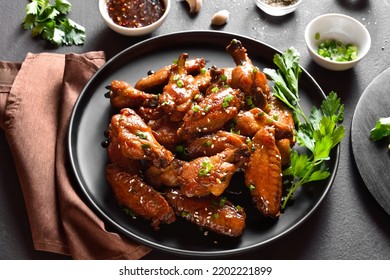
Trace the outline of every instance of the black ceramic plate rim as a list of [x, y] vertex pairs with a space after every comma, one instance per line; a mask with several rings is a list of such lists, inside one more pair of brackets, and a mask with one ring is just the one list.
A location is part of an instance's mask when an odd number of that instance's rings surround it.
[[[367, 174], [372, 175], [372, 164], [362, 160], [360, 155], [362, 152], [377, 155], [376, 158], [384, 155], [378, 155], [378, 149], [373, 148], [371, 145], [376, 145], [369, 138], [369, 131], [375, 126], [375, 122], [381, 117], [388, 117], [377, 114], [363, 115], [364, 119], [373, 118], [372, 127], [363, 127], [364, 124], [356, 120], [363, 112], [368, 113], [364, 106], [367, 101], [374, 102], [380, 102], [380, 94], [376, 96], [378, 98], [372, 98], [368, 99], [368, 96], [374, 91], [379, 92], [376, 88], [378, 85], [382, 87], [379, 83], [381, 79], [386, 78], [386, 81], [390, 76], [390, 68], [387, 68], [371, 81], [371, 82], [363, 92], [357, 104], [353, 115], [351, 127], [351, 142], [352, 150], [355, 162], [362, 179], [365, 185], [374, 198], [383, 209], [390, 215], [390, 200], [389, 193], [384, 191], [386, 187], [383, 183], [384, 177], [375, 179], [375, 182], [368, 178]], [[363, 141], [358, 138], [359, 129], [365, 130], [365, 140]], [[389, 155], [386, 147], [381, 147], [380, 153], [385, 153], [384, 157]], [[385, 145], [384, 140], [377, 144], [383, 146]], [[361, 150], [363, 145], [366, 150]], [[388, 182], [388, 187], [390, 186], [390, 182]], [[390, 115], [390, 107], [388, 112]]]
[[[94, 198], [89, 194], [88, 187], [84, 183], [78, 165], [76, 154], [73, 145], [73, 134], [77, 124], [76, 118], [79, 113], [77, 109], [84, 103], [83, 97], [94, 80], [103, 71], [113, 63], [133, 50], [142, 46], [150, 45], [156, 42], [160, 42], [168, 40], [173, 40], [189, 36], [193, 36], [198, 38], [207, 37], [235, 38], [241, 40], [246, 40], [257, 45], [261, 48], [266, 48], [271, 50], [275, 53], [282, 53], [275, 48], [267, 44], [245, 36], [237, 34], [218, 31], [186, 31], [167, 34], [154, 37], [140, 42], [122, 51], [105, 63], [95, 74], [87, 84], [77, 100], [71, 115], [68, 133], [68, 150], [71, 169], [84, 198], [89, 205], [101, 218], [123, 234], [130, 238], [153, 248], [181, 255], [190, 255], [203, 257], [226, 256], [247, 252], [269, 243], [285, 235], [302, 224], [306, 220], [308, 219], [321, 203], [329, 191], [335, 177], [339, 161], [339, 145], [335, 150], [333, 155], [334, 169], [321, 195], [308, 212], [295, 222], [292, 226], [268, 239], [258, 243], [244, 247], [224, 250], [205, 251], [184, 249], [177, 248], [154, 242], [130, 232], [123, 226], [114, 221], [96, 202]], [[302, 68], [302, 77], [305, 76], [321, 94], [321, 99], [325, 99], [325, 95], [318, 84], [306, 70]]]

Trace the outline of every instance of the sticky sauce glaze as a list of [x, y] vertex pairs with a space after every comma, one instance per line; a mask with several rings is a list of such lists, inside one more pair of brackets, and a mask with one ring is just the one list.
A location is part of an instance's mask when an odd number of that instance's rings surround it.
[[146, 26], [151, 24], [155, 22], [164, 14], [165, 10], [164, 4], [162, 0], [110, 0], [106, 2], [109, 15], [114, 22], [119, 25], [124, 27], [137, 28]]

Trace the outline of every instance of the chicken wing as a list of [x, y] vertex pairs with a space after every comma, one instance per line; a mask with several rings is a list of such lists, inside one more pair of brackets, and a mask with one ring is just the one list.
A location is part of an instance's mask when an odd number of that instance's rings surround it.
[[181, 122], [174, 122], [170, 120], [166, 115], [158, 119], [148, 121], [147, 124], [152, 130], [155, 137], [158, 142], [170, 151], [174, 151], [176, 146], [184, 140], [177, 132], [178, 128], [181, 126]]
[[243, 232], [245, 225], [246, 215], [244, 209], [240, 207], [236, 207], [230, 202], [222, 198], [218, 198], [210, 196], [200, 198], [194, 197], [190, 198], [182, 194], [180, 190], [176, 189], [168, 190], [164, 195], [168, 202], [172, 207], [177, 215], [183, 217], [189, 221], [201, 227], [225, 236], [236, 237], [240, 236]]
[[241, 111], [235, 119], [234, 123], [232, 125], [233, 130], [243, 135], [247, 136], [252, 137], [262, 128], [266, 126], [273, 126], [275, 129], [275, 135], [276, 139], [285, 139], [283, 138], [293, 139], [293, 127], [285, 124], [278, 121], [276, 117], [272, 117], [259, 108], [256, 107], [248, 111]]
[[161, 189], [163, 187], [179, 187], [178, 174], [177, 164], [174, 163], [178, 159], [174, 159], [170, 165], [166, 167], [163, 168], [154, 166], [155, 165], [146, 166], [144, 171], [143, 174], [146, 181], [155, 188], [157, 189]]
[[275, 143], [275, 129], [267, 126], [257, 132], [253, 139], [254, 150], [251, 155], [249, 160], [245, 174], [245, 184], [249, 187], [253, 201], [256, 207], [264, 216], [276, 218], [280, 215], [280, 206], [282, 191], [281, 158], [280, 153]]
[[169, 224], [175, 221], [176, 217], [172, 208], [168, 204], [165, 198], [158, 192], [144, 182], [139, 175], [139, 171], [134, 170], [130, 173], [124, 171], [115, 164], [108, 164], [106, 167], [106, 177], [111, 188], [119, 204], [120, 204], [131, 210], [134, 214], [147, 220], [151, 220], [151, 226], [157, 230], [161, 223]]
[[255, 106], [263, 109], [266, 108], [267, 100], [270, 90], [267, 79], [264, 73], [254, 66], [251, 60], [247, 55], [247, 51], [242, 45], [241, 41], [233, 39], [226, 49], [230, 55], [231, 55], [236, 65], [236, 67], [232, 70], [231, 85], [234, 88], [239, 88], [246, 94], [246, 98], [250, 99], [252, 104]]
[[168, 84], [164, 87], [162, 94], [160, 95], [159, 102], [162, 108], [169, 116], [172, 121], [181, 121], [186, 113], [191, 107], [195, 97], [200, 94], [198, 86], [196, 85], [194, 77], [192, 75], [188, 75], [185, 68], [185, 62], [188, 56], [188, 53], [182, 53], [179, 58], [177, 63], [177, 67], [173, 68], [170, 74], [169, 80]]
[[[139, 90], [143, 91], [147, 91], [147, 92], [155, 90], [157, 88], [163, 88], [169, 81], [169, 79], [172, 69], [176, 67], [176, 65], [172, 64], [168, 65], [145, 77], [144, 77], [137, 81], [134, 87]], [[203, 58], [194, 58], [196, 59], [185, 60], [185, 69], [188, 74], [195, 76], [201, 74], [201, 70], [205, 67], [206, 63]]]
[[138, 90], [133, 87], [128, 83], [124, 81], [115, 80], [111, 82], [110, 89], [110, 100], [112, 107], [119, 109], [126, 108], [137, 108], [141, 106], [150, 107], [156, 107], [158, 104], [158, 94], [151, 94]]
[[150, 127], [146, 125], [144, 121], [136, 114], [134, 110], [127, 108], [121, 110], [119, 114], [114, 115], [109, 126], [109, 134], [118, 139], [119, 148], [124, 156], [131, 159], [138, 160], [145, 159], [153, 162], [154, 165], [158, 167], [165, 167], [169, 165], [173, 158], [173, 154], [159, 143], [156, 140]]
[[191, 109], [187, 113], [184, 117], [184, 124], [178, 129], [178, 134], [185, 139], [189, 139], [195, 136], [205, 134], [209, 134], [218, 130], [224, 127], [226, 123], [227, 123], [236, 117], [240, 109], [241, 105], [240, 91], [229, 87], [224, 87], [220, 88], [216, 87], [214, 92], [205, 96], [205, 98]]
[[190, 158], [195, 158], [205, 156], [212, 156], [223, 151], [227, 149], [241, 148], [245, 148], [247, 141], [247, 137], [237, 134], [222, 130], [217, 131], [217, 132], [196, 138], [190, 139], [187, 145], [187, 151]]
[[211, 194], [217, 196], [221, 195], [228, 186], [233, 175], [238, 169], [237, 163], [243, 160], [243, 157], [248, 156], [248, 149], [225, 149], [227, 150], [210, 157], [200, 157], [188, 162], [179, 162], [177, 169], [178, 169], [178, 180], [183, 194], [189, 197], [196, 197], [205, 196]]

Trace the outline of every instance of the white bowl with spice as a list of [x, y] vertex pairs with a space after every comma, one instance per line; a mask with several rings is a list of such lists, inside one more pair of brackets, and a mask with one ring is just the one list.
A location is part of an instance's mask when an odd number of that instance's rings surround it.
[[326, 69], [336, 71], [341, 71], [349, 69], [353, 67], [366, 56], [371, 46], [371, 38], [369, 32], [363, 24], [357, 20], [347, 15], [331, 13], [322, 15], [315, 18], [308, 24], [305, 30], [305, 40], [309, 54], [315, 62]]
[[302, 2], [304, 0], [255, 0], [256, 5], [263, 11], [268, 14], [274, 16], [282, 16], [286, 15], [295, 11]]
[[152, 0], [148, 1], [138, 0], [99, 0], [99, 10], [106, 25], [111, 29], [120, 34], [127, 36], [142, 36], [151, 33], [162, 25], [169, 13], [171, 5], [171, 0]]

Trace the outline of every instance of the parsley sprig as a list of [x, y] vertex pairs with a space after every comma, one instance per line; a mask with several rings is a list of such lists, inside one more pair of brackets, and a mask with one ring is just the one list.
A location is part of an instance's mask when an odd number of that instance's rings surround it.
[[[283, 170], [283, 175], [291, 179], [291, 185], [287, 195], [282, 204], [284, 210], [288, 202], [292, 197], [296, 189], [307, 183], [327, 179], [330, 175], [327, 164], [330, 159], [331, 150], [342, 140], [345, 134], [345, 128], [339, 124], [344, 120], [344, 105], [340, 101], [336, 93], [332, 91], [322, 102], [319, 108], [315, 107], [312, 108], [309, 117], [305, 114], [300, 105], [300, 100], [298, 88], [298, 82], [302, 72], [299, 63], [300, 55], [294, 48], [290, 48], [281, 55], [277, 53], [274, 57], [274, 62], [278, 68], [277, 70], [266, 68], [264, 71], [268, 78], [275, 83], [273, 87], [274, 94], [292, 110], [296, 129], [294, 130], [298, 148], [291, 150], [291, 158], [290, 165]], [[306, 148], [304, 153], [298, 151], [300, 146]]]
[[56, 46], [64, 45], [80, 45], [84, 43], [86, 37], [85, 34], [85, 28], [67, 17], [68, 14], [71, 10], [71, 4], [65, 0], [54, 0], [54, 5], [48, 0], [32, 0], [26, 7], [26, 15], [23, 21], [23, 28], [27, 30], [32, 28], [32, 36], [36, 37], [40, 36], [51, 43]]

